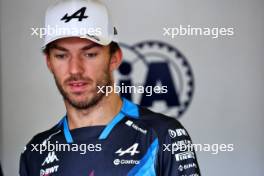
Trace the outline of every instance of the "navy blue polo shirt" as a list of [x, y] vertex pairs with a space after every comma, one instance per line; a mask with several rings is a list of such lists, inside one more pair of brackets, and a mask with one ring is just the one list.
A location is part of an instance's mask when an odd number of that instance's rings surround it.
[[196, 176], [200, 175], [199, 168], [196, 157], [195, 152], [189, 148], [183, 149], [180, 144], [191, 144], [191, 140], [187, 132], [181, 124], [175, 119], [151, 111], [133, 103], [123, 98], [123, 102], [121, 110], [113, 119], [110, 123], [105, 126], [91, 126], [69, 130], [68, 124], [67, 115], [56, 125], [52, 128], [33, 137], [31, 141], [27, 144], [25, 151], [21, 154], [20, 163], [20, 176], [111, 176], [122, 176], [127, 175], [132, 176], [136, 175], [141, 176]]

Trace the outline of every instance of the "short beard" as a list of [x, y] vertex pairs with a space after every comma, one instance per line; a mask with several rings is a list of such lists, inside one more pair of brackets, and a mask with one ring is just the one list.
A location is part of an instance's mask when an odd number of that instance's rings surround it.
[[[102, 100], [105, 95], [105, 93], [100, 92], [99, 94], [98, 87], [107, 86], [111, 86], [112, 84], [112, 80], [109, 71], [107, 70], [108, 71], [104, 71], [104, 75], [103, 79], [96, 83], [96, 91], [95, 96], [94, 96], [89, 100], [81, 101], [76, 101], [72, 98], [70, 98], [70, 95], [64, 90], [62, 86], [57, 79], [54, 74], [53, 74], [57, 87], [63, 98], [66, 101], [72, 106], [77, 109], [82, 110], [88, 109], [95, 106], [96, 105]], [[91, 81], [89, 80], [84, 78], [80, 75], [72, 75], [68, 80], [72, 80], [76, 81], [80, 80], [84, 80]]]

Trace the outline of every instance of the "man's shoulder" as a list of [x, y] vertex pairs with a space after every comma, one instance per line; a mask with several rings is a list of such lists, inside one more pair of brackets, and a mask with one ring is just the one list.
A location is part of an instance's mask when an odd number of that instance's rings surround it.
[[168, 130], [172, 130], [181, 129], [185, 130], [182, 124], [176, 119], [165, 115], [160, 113], [154, 112], [146, 108], [142, 107], [139, 108], [140, 114], [140, 119], [149, 126], [154, 129], [157, 134], [161, 137], [168, 134]]
[[40, 144], [57, 134], [61, 132], [62, 131], [59, 125], [57, 123], [56, 125], [47, 130], [43, 131], [39, 133], [38, 133], [32, 137], [32, 139], [27, 143], [30, 144]]
[[142, 119], [142, 120], [156, 128], [162, 128], [160, 129], [169, 128], [183, 128], [183, 127], [180, 122], [176, 119], [172, 117], [170, 117], [166, 115], [152, 111], [149, 109], [142, 107], [140, 107], [140, 119]]

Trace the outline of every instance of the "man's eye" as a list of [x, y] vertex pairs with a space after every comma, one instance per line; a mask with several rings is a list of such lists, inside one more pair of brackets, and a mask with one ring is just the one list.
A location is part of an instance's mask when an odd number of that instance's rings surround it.
[[85, 53], [85, 57], [92, 58], [96, 57], [98, 54], [99, 53]]
[[66, 54], [55, 54], [54, 57], [59, 59], [63, 59], [66, 58]]

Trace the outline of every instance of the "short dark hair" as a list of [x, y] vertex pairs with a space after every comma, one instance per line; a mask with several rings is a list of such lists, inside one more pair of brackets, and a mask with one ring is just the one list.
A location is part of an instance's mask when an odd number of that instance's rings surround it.
[[[120, 47], [118, 43], [112, 41], [109, 45], [110, 56], [111, 55], [112, 55], [117, 51], [121, 48]], [[43, 53], [48, 55], [50, 51], [51, 47], [52, 49], [53, 42], [52, 42], [48, 44], [47, 45], [45, 48], [44, 50], [43, 48]]]
[[115, 42], [111, 42], [109, 45], [110, 51], [110, 55], [112, 55], [120, 49], [120, 48], [119, 44]]

